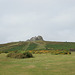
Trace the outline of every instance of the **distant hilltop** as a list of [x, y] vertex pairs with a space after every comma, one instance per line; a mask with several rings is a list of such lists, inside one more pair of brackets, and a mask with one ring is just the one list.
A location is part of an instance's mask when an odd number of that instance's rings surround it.
[[28, 41], [44, 41], [42, 36], [38, 36], [36, 37], [37, 36], [33, 37], [27, 40]]

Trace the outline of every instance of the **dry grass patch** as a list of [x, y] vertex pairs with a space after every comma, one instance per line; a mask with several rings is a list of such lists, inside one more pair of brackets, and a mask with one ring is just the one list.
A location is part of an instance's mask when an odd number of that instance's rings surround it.
[[37, 67], [34, 65], [30, 65], [22, 67], [24, 69], [31, 69]]

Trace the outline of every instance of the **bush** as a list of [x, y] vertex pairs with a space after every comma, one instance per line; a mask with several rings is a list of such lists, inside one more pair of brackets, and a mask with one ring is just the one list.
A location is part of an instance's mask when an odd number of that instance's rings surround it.
[[25, 58], [29, 58], [34, 56], [29, 52], [24, 52], [23, 55], [27, 57]]
[[8, 53], [8, 51], [4, 51], [3, 53]]
[[17, 53], [12, 53], [14, 52], [7, 54], [7, 57], [11, 57], [14, 58], [16, 54]]
[[2, 52], [3, 51], [0, 51], [0, 55]]
[[8, 53], [8, 51], [0, 51], [0, 55], [2, 53]]
[[50, 53], [56, 55], [60, 54], [67, 55], [67, 54], [71, 54], [71, 52], [70, 51], [62, 50], [55, 50]]
[[40, 54], [51, 53], [51, 51], [49, 50], [29, 50], [30, 53], [35, 54]]
[[2, 53], [1, 51], [0, 54]]
[[18, 58], [20, 59], [23, 58], [21, 59], [26, 58], [30, 58], [34, 56], [29, 52], [20, 53], [16, 53], [12, 52], [13, 53], [10, 53], [6, 56], [9, 57], [14, 58]]

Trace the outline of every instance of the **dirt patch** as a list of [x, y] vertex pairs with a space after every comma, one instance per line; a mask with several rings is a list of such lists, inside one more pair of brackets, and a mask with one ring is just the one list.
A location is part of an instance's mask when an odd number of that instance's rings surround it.
[[35, 68], [35, 65], [30, 65], [29, 66], [21, 67], [25, 69], [30, 69]]
[[35, 65], [30, 65], [28, 66], [26, 67], [28, 68], [35, 68]]

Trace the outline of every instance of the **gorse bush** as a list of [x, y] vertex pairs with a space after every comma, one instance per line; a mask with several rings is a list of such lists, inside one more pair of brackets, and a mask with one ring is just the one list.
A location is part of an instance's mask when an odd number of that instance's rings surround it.
[[16, 58], [21, 59], [26, 58], [30, 58], [34, 56], [29, 52], [20, 53], [16, 53], [12, 52], [12, 53], [7, 54], [7, 57]]
[[65, 55], [66, 54], [70, 54], [72, 53], [68, 50], [29, 50], [30, 53], [35, 54], [41, 54], [50, 53], [56, 55], [61, 54]]
[[71, 54], [71, 52], [66, 50], [54, 50], [50, 53], [56, 55], [60, 54], [64, 55], [69, 54]]
[[50, 53], [52, 51], [48, 50], [29, 50], [30, 53], [37, 54], [41, 54]]

